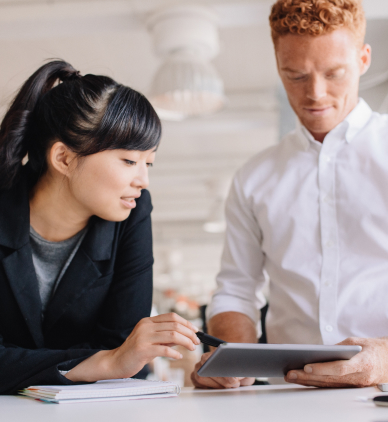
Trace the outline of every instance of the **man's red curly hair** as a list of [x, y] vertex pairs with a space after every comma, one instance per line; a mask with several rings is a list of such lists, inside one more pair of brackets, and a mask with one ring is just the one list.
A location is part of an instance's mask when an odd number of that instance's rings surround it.
[[353, 33], [357, 41], [362, 45], [364, 41], [366, 29], [366, 23], [365, 14], [362, 5], [362, 0], [277, 0], [272, 7], [271, 13], [269, 18], [274, 45], [280, 37], [289, 34], [307, 35], [316, 36], [326, 34], [341, 28], [346, 28]]

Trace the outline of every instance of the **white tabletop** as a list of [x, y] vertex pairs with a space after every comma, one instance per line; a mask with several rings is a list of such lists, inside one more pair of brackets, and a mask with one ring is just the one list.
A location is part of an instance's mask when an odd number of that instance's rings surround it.
[[312, 422], [373, 422], [388, 421], [388, 408], [376, 407], [373, 403], [357, 401], [360, 396], [371, 396], [379, 393], [378, 388], [355, 389], [319, 389], [288, 385], [273, 385], [248, 387], [231, 390], [202, 390], [184, 389], [179, 397], [162, 399], [63, 404], [45, 404], [27, 398], [15, 396], [0, 396], [0, 420], [6, 422], [118, 422], [122, 421], [147, 422], [219, 422], [263, 421]]

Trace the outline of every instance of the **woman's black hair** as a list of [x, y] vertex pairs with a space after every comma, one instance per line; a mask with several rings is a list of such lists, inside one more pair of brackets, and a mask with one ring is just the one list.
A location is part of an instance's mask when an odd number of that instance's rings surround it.
[[119, 149], [145, 151], [158, 147], [161, 135], [161, 123], [154, 109], [144, 96], [131, 88], [119, 84], [109, 77], [89, 74], [82, 76], [66, 61], [58, 60], [47, 63], [39, 68], [23, 85], [8, 109], [0, 126], [0, 189], [7, 189], [12, 187], [21, 172], [23, 159], [28, 153], [29, 167], [37, 179], [47, 171], [47, 151], [55, 139], [61, 141], [79, 156], [83, 157], [106, 150]]

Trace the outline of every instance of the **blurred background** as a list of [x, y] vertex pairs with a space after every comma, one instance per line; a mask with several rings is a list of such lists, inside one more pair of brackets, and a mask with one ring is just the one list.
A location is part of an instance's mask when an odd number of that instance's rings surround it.
[[[153, 220], [155, 265], [154, 270], [154, 313], [174, 311], [202, 327], [201, 310], [208, 303], [213, 292], [221, 254], [225, 227], [223, 208], [233, 174], [248, 159], [262, 150], [278, 142], [296, 123], [278, 77], [268, 22], [271, 0], [180, 0], [171, 2], [164, 0], [0, 0], [0, 116], [4, 113], [9, 102], [24, 80], [48, 59], [61, 58], [69, 62], [82, 73], [104, 74], [145, 94], [154, 105], [163, 121], [163, 136], [154, 167], [150, 171], [150, 189], [154, 203]], [[372, 45], [373, 63], [369, 73], [362, 78], [361, 93], [375, 111], [388, 112], [388, 0], [363, 0], [368, 19], [367, 42]], [[153, 365], [151, 377], [174, 380], [189, 386], [189, 373], [201, 352], [199, 348], [197, 353], [187, 354], [181, 363], [159, 359]]]

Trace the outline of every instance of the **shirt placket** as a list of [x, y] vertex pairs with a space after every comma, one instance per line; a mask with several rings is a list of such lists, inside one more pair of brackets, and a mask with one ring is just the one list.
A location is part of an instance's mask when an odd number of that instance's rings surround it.
[[338, 340], [337, 311], [337, 292], [338, 278], [339, 256], [339, 240], [336, 207], [335, 170], [337, 152], [340, 148], [343, 142], [339, 134], [330, 133], [324, 140], [319, 157], [319, 188], [320, 220], [322, 251], [322, 267], [320, 283], [319, 304], [319, 323], [323, 344], [335, 344]]

